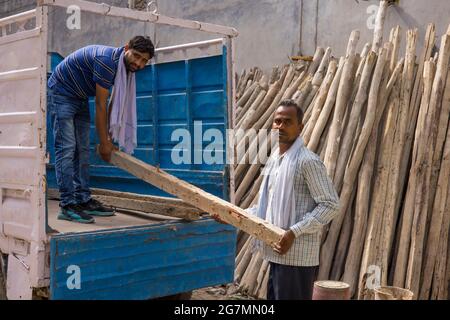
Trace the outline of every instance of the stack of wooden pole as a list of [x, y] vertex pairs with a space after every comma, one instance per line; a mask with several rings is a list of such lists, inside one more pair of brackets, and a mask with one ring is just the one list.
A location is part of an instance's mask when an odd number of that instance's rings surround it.
[[[433, 55], [435, 43], [435, 28], [432, 23], [428, 27], [423, 46], [418, 50], [417, 30], [407, 30], [405, 57], [400, 59], [400, 27], [393, 28], [388, 42], [382, 43], [383, 25], [387, 4], [382, 0], [372, 45], [366, 44], [359, 54], [356, 49], [360, 32], [352, 31], [345, 56], [339, 59], [332, 58], [331, 49], [317, 48], [313, 61], [273, 68], [269, 77], [256, 68], [242, 74], [238, 82], [236, 128], [261, 130], [270, 128], [274, 111], [283, 98], [293, 98], [304, 110], [304, 128], [302, 135], [307, 147], [321, 156], [340, 196], [340, 213], [323, 232], [319, 278], [345, 281], [350, 284], [353, 298], [373, 299], [373, 288], [378, 285], [394, 285], [412, 290], [416, 299], [446, 299], [448, 295], [450, 264], [449, 244], [450, 208], [450, 129], [449, 125], [450, 99], [450, 31], [442, 37], [440, 50]], [[243, 292], [261, 298], [266, 297], [269, 268], [260, 253], [253, 251], [252, 238], [240, 233], [238, 237], [235, 280]], [[262, 164], [246, 164], [235, 165], [236, 203], [244, 209], [256, 204], [258, 191], [262, 181]], [[236, 141], [236, 146], [248, 150], [243, 157], [247, 157], [251, 148], [261, 147], [256, 138], [249, 142], [250, 135], [245, 135]], [[270, 144], [267, 138], [263, 143], [270, 152]]]

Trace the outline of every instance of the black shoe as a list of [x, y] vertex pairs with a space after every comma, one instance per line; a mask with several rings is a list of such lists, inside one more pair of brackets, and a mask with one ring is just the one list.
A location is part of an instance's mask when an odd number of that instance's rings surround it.
[[100, 202], [96, 200], [91, 198], [88, 202], [81, 204], [80, 207], [82, 208], [83, 212], [89, 215], [98, 216], [114, 216], [114, 209], [103, 206]]
[[94, 218], [83, 212], [83, 209], [78, 205], [74, 204], [70, 204], [63, 207], [61, 207], [61, 210], [58, 216], [58, 219], [61, 220], [73, 221], [86, 224], [93, 223], [95, 222]]

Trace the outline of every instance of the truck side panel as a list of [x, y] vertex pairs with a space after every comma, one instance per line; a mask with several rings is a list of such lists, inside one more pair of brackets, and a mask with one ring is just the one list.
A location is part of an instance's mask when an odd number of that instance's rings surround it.
[[45, 172], [45, 148], [41, 148], [45, 143], [45, 97], [47, 33], [47, 8], [38, 7], [37, 9], [2, 19], [0, 26], [5, 31], [0, 36], [0, 50], [2, 57], [0, 63], [0, 252], [8, 255], [7, 278], [7, 298], [12, 299], [30, 299], [32, 295], [32, 287], [39, 287], [47, 285], [49, 276], [45, 268]]
[[[63, 234], [51, 237], [51, 299], [145, 299], [175, 294], [203, 287], [231, 282], [233, 278], [236, 236], [236, 228], [219, 224], [208, 217], [191, 223], [177, 222], [86, 233]], [[185, 57], [181, 60], [169, 60], [151, 65], [136, 74], [137, 90], [138, 145], [133, 155], [147, 163], [158, 166], [172, 174], [224, 199], [229, 200], [229, 177], [226, 161], [226, 128], [228, 124], [228, 84], [227, 51], [224, 46], [219, 46], [219, 51], [209, 56]], [[119, 169], [101, 161], [94, 153], [97, 137], [94, 124], [95, 114], [95, 103], [90, 100], [91, 122], [91, 187], [166, 196], [163, 192]], [[55, 187], [53, 141], [49, 133], [47, 146], [50, 152], [50, 164], [47, 169], [49, 187]], [[173, 156], [187, 151], [187, 163], [176, 163]], [[79, 290], [76, 284], [79, 271]], [[210, 163], [211, 158], [216, 159], [215, 163]]]
[[236, 229], [229, 226], [216, 223], [210, 219], [202, 219], [192, 223], [171, 223], [118, 230], [71, 235], [56, 236], [51, 239], [51, 299], [145, 299], [159, 297], [187, 291], [201, 287], [231, 282], [233, 278]]
[[[225, 54], [149, 65], [143, 70], [136, 73], [137, 94], [138, 144], [133, 156], [152, 165], [156, 166], [213, 194], [229, 200], [228, 188], [229, 176], [225, 174], [226, 154], [227, 96], [226, 65]], [[92, 187], [164, 196], [171, 196], [117, 168], [104, 162], [95, 154], [95, 147], [98, 143], [95, 125], [95, 101], [90, 98], [91, 127], [90, 144], [91, 144], [90, 169]], [[53, 137], [48, 133], [48, 149], [50, 153], [50, 163], [47, 170], [49, 187], [55, 188]], [[205, 158], [212, 154], [204, 149], [212, 143], [214, 148], [213, 159], [222, 159], [214, 163], [206, 163]], [[223, 141], [210, 141], [209, 133], [221, 135]], [[180, 156], [188, 160], [181, 163], [176, 163], [175, 157]], [[55, 54], [52, 60], [59, 60]]]

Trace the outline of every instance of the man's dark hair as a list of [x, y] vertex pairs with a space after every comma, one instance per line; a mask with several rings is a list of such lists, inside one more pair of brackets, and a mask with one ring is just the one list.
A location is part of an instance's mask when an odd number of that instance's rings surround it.
[[302, 110], [294, 100], [290, 99], [284, 99], [286, 100], [282, 100], [279, 104], [279, 108], [281, 106], [287, 107], [291, 107], [295, 108], [297, 113], [297, 117], [298, 123], [301, 123], [303, 120], [303, 116], [304, 114]]
[[128, 45], [129, 49], [133, 49], [142, 53], [149, 53], [151, 59], [154, 55], [154, 50], [155, 52], [154, 46], [151, 40], [148, 36], [135, 36], [129, 41]]

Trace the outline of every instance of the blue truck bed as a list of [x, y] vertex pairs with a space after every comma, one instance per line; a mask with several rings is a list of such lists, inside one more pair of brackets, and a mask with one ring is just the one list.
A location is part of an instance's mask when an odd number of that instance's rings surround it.
[[[145, 299], [175, 294], [207, 286], [228, 283], [233, 280], [236, 237], [236, 228], [220, 224], [209, 218], [205, 217], [193, 222], [167, 221], [147, 225], [122, 227], [85, 232], [71, 232], [52, 235], [50, 246], [50, 295], [52, 299]], [[152, 165], [156, 165], [170, 173], [224, 199], [229, 200], [229, 171], [225, 161], [226, 152], [225, 139], [219, 152], [223, 157], [222, 163], [194, 163], [194, 152], [191, 153], [191, 164], [175, 165], [171, 158], [172, 151], [179, 142], [172, 139], [173, 131], [180, 128], [189, 130], [194, 136], [194, 122], [203, 121], [202, 130], [217, 129], [226, 137], [225, 131], [228, 126], [227, 68], [226, 49], [224, 45], [223, 54], [150, 65], [136, 74], [137, 88], [138, 144], [134, 156]], [[90, 100], [91, 118], [91, 187], [162, 196], [169, 196], [160, 190], [103, 161], [96, 156], [94, 150], [97, 140], [94, 123], [95, 104]], [[48, 133], [48, 150], [50, 154], [50, 162], [47, 167], [48, 188], [55, 188], [53, 137]], [[80, 281], [79, 289], [70, 284], [75, 274], [74, 270], [79, 270]], [[51, 55], [52, 70], [62, 58], [56, 54]], [[192, 149], [201, 147], [192, 141]], [[204, 141], [201, 150], [210, 143]]]

